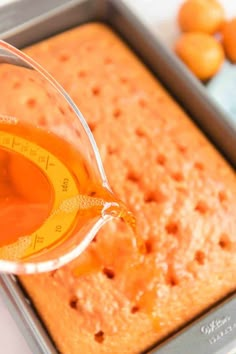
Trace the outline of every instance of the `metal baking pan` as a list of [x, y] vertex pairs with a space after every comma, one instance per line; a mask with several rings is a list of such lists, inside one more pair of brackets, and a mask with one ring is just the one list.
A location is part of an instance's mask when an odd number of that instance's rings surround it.
[[[159, 41], [125, 4], [122, 0], [75, 0], [71, 1], [61, 0], [41, 0], [32, 4], [32, 0], [22, 0], [10, 4], [2, 8], [0, 14], [0, 38], [5, 40], [19, 48], [21, 48], [83, 23], [97, 20], [105, 22], [120, 34], [123, 38], [153, 72], [175, 98], [190, 115], [208, 137], [225, 156], [234, 168], [236, 167], [236, 129], [231, 125], [229, 117], [209, 98], [203, 85], [192, 77], [181, 62]], [[155, 348], [149, 349], [148, 353], [173, 354], [236, 354], [236, 294], [234, 293], [178, 332], [165, 340]], [[2, 275], [0, 279], [0, 292], [14, 317], [34, 354], [59, 354], [46, 329], [37, 314], [27, 295], [21, 287], [16, 276]]]

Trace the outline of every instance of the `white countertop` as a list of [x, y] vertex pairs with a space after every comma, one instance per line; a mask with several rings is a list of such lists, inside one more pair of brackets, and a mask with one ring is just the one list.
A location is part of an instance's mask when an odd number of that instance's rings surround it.
[[[178, 31], [175, 20], [178, 7], [183, 0], [166, 0], [162, 1], [156, 0], [125, 0], [142, 18], [151, 28], [153, 32], [157, 34], [167, 45], [172, 45], [174, 39], [176, 38]], [[13, 319], [9, 313], [3, 301], [0, 296], [0, 341], [1, 345], [0, 354], [33, 354], [27, 345], [23, 337], [17, 327]], [[221, 2], [225, 7], [228, 17], [236, 16], [236, 1], [232, 0], [221, 0]], [[0, 6], [8, 2], [14, 2], [14, 0], [0, 0]]]

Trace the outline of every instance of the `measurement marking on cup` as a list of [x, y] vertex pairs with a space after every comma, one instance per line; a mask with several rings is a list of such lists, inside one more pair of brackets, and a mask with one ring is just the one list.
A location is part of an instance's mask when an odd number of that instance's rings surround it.
[[31, 149], [30, 152], [30, 154], [32, 157], [37, 155], [37, 152], [33, 149]]
[[13, 137], [12, 142], [12, 146], [10, 147], [14, 148], [15, 142], [15, 137]]
[[34, 240], [33, 249], [37, 248], [36, 247], [37, 239], [37, 234], [35, 234]]
[[45, 166], [46, 170], [48, 170], [49, 158], [49, 154], [47, 157], [46, 164], [46, 168]]
[[60, 225], [56, 225], [55, 231], [57, 232], [61, 232], [62, 230], [62, 226]]

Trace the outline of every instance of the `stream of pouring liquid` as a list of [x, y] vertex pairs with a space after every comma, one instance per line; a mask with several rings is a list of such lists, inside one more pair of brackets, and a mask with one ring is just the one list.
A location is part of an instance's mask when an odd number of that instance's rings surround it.
[[103, 217], [107, 215], [123, 219], [133, 229], [138, 249], [144, 251], [142, 240], [137, 236], [135, 219], [132, 213], [113, 194], [94, 178], [93, 171], [84, 158], [69, 142], [53, 134], [29, 124], [4, 119], [0, 124], [0, 228], [1, 232], [0, 241], [0, 259], [14, 260], [26, 260], [44, 250], [52, 248], [74, 236], [84, 224], [94, 218]]

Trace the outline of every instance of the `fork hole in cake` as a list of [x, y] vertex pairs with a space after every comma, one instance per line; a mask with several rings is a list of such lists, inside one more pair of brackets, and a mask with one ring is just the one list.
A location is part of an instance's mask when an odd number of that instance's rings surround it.
[[177, 171], [175, 173], [174, 171], [171, 175], [171, 177], [174, 181], [179, 182], [183, 182], [184, 180], [184, 176], [181, 172]]
[[14, 89], [18, 89], [22, 86], [20, 81], [15, 81], [12, 86], [13, 88]]
[[222, 191], [224, 190], [218, 192], [218, 198], [220, 203], [223, 204], [226, 202], [227, 202], [228, 198], [226, 191]]
[[97, 235], [95, 235], [95, 236], [92, 240], [93, 243], [96, 243], [97, 241]]
[[93, 190], [89, 192], [88, 193], [89, 196], [94, 197], [97, 193], [97, 192]]
[[65, 109], [61, 106], [59, 106], [58, 109], [59, 113], [61, 113], [64, 117], [66, 114], [66, 113]]
[[140, 309], [138, 305], [134, 305], [133, 307], [132, 305], [130, 312], [133, 314], [135, 314], [140, 311]]
[[178, 234], [179, 230], [179, 226], [178, 222], [172, 221], [171, 221], [167, 223], [165, 227], [165, 229], [167, 233], [175, 236]]
[[62, 53], [59, 57], [58, 55], [58, 60], [61, 62], [67, 62], [70, 58], [70, 56], [66, 53]]
[[186, 154], [188, 149], [187, 150], [187, 146], [180, 144], [178, 144], [176, 145], [179, 152], [183, 155], [185, 155]]
[[41, 115], [38, 120], [38, 124], [41, 126], [46, 126], [47, 124], [47, 120], [45, 116], [43, 115]]
[[179, 282], [175, 275], [171, 273], [169, 274], [168, 274], [166, 282], [169, 286], [174, 287], [178, 285], [179, 283]]
[[144, 242], [146, 251], [146, 255], [147, 254], [153, 253], [152, 252], [154, 248], [153, 245], [154, 247], [153, 242], [149, 239]]
[[143, 128], [141, 127], [137, 127], [139, 128], [136, 128], [135, 132], [136, 136], [140, 137], [138, 138], [143, 138], [147, 137], [147, 135]]
[[196, 205], [194, 210], [198, 212], [203, 215], [207, 213], [209, 210], [209, 208], [206, 202], [202, 200], [200, 200]]
[[124, 77], [120, 77], [120, 82], [123, 84], [127, 84], [129, 80], [127, 79], [129, 78]]
[[36, 107], [37, 103], [36, 99], [32, 97], [31, 97], [26, 100], [26, 104], [30, 109], [31, 107], [31, 109]]
[[116, 120], [117, 119], [121, 116], [122, 112], [120, 108], [115, 108], [113, 111], [113, 116]]
[[77, 74], [78, 77], [81, 78], [85, 78], [87, 76], [87, 72], [84, 70], [80, 70]]
[[147, 105], [147, 101], [143, 98], [139, 98], [138, 101], [139, 106], [143, 108], [145, 108]]
[[157, 155], [156, 160], [158, 165], [163, 166], [165, 165], [167, 160], [165, 155], [160, 153], [160, 154]]
[[57, 269], [54, 270], [50, 272], [50, 277], [55, 278], [56, 274], [58, 271]]
[[81, 133], [78, 128], [79, 127], [75, 127], [74, 131], [76, 135], [80, 140], [81, 138]]
[[47, 91], [46, 94], [47, 98], [49, 98], [51, 100], [55, 98], [55, 97], [52, 93]]
[[162, 203], [166, 201], [166, 196], [163, 192], [159, 190], [154, 190], [156, 191], [148, 191], [148, 192], [144, 194], [144, 201], [146, 204], [153, 203]]
[[105, 335], [103, 331], [101, 330], [100, 330], [94, 334], [94, 338], [96, 342], [97, 341], [99, 343], [103, 343], [104, 339], [105, 339]]
[[195, 255], [195, 259], [198, 264], [200, 265], [204, 265], [205, 263], [206, 256], [204, 252], [200, 250], [199, 250], [197, 251], [196, 251]]
[[126, 179], [131, 182], [134, 183], [139, 183], [140, 181], [140, 176], [136, 173], [133, 171], [128, 171], [127, 176], [126, 174]]
[[106, 65], [113, 64], [113, 59], [109, 57], [106, 57], [104, 60], [104, 62]]
[[70, 307], [73, 309], [78, 309], [78, 305], [79, 301], [78, 297], [75, 295], [73, 296], [72, 296], [69, 302]]
[[101, 88], [98, 86], [93, 86], [91, 89], [91, 91], [94, 97], [95, 96], [99, 96], [101, 92]]
[[119, 150], [116, 146], [112, 146], [110, 145], [108, 146], [107, 147], [107, 152], [110, 156], [111, 155], [119, 154]]
[[231, 239], [230, 241], [230, 237], [226, 234], [225, 233], [220, 236], [219, 241], [218, 243], [221, 249], [226, 251], [230, 251], [233, 245]]
[[109, 267], [104, 267], [102, 271], [105, 276], [109, 279], [114, 279], [115, 275], [115, 274], [114, 270]]
[[92, 133], [93, 132], [94, 132], [96, 128], [96, 123], [94, 122], [89, 122], [88, 125]]
[[204, 164], [199, 161], [196, 161], [194, 164], [194, 168], [199, 171], [204, 171], [205, 167]]

